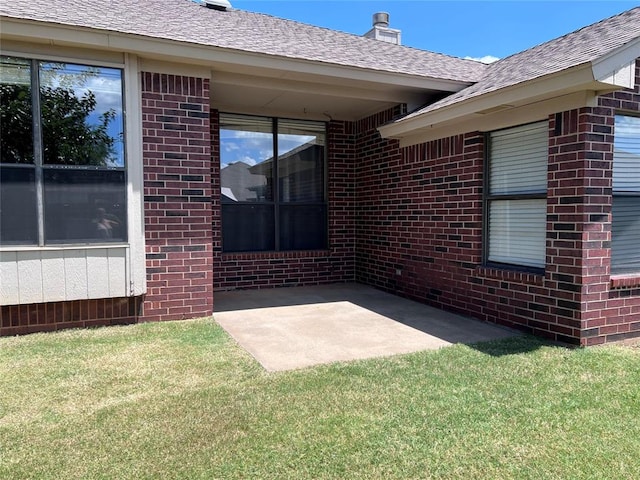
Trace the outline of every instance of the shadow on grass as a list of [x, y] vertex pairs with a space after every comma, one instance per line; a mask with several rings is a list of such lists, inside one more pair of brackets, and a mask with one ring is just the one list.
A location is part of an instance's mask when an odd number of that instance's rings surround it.
[[496, 357], [502, 356], [523, 354], [524, 353], [530, 353], [544, 347], [554, 347], [571, 349], [577, 347], [547, 340], [527, 334], [508, 338], [483, 342], [468, 344], [469, 347], [484, 354]]

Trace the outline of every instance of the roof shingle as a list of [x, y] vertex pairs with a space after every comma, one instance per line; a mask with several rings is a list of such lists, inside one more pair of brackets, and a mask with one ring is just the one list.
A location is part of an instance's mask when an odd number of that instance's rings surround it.
[[354, 35], [261, 14], [238, 10], [224, 12], [206, 8], [190, 0], [110, 0], [94, 3], [83, 0], [14, 0], [0, 3], [0, 16], [110, 31], [242, 51], [415, 76], [473, 83], [481, 78], [487, 66], [478, 62], [369, 39]]

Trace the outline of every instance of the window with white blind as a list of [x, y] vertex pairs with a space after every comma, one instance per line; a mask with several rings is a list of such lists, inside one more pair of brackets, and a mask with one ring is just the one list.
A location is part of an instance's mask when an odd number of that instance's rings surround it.
[[640, 117], [621, 115], [615, 115], [615, 126], [613, 174], [612, 236], [611, 259], [611, 271], [615, 274], [640, 272]]
[[541, 122], [493, 132], [489, 136], [488, 182], [485, 207], [486, 219], [486, 238], [485, 259], [488, 264], [500, 264], [533, 268], [545, 268], [546, 224], [547, 163], [548, 155], [548, 122]]

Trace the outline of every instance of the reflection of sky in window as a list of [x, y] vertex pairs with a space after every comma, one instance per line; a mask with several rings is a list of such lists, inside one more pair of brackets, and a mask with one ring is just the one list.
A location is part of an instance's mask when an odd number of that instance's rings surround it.
[[[224, 168], [233, 163], [242, 162], [252, 166], [265, 161], [270, 160], [273, 156], [273, 135], [269, 133], [246, 131], [227, 129], [220, 129], [221, 148], [221, 168]], [[281, 134], [278, 137], [278, 154], [282, 155], [300, 146], [313, 141], [316, 137], [312, 135], [303, 135]]]
[[625, 116], [617, 115], [615, 119], [615, 131], [614, 142], [616, 150], [622, 150], [631, 153], [640, 155], [640, 117]]
[[620, 115], [616, 115], [615, 119], [614, 142], [613, 185], [614, 192], [640, 192], [640, 117], [636, 117]]
[[240, 162], [253, 166], [271, 158], [273, 154], [272, 140], [273, 136], [271, 133], [244, 131], [238, 130], [220, 129], [221, 148], [221, 167], [224, 168], [230, 164]]
[[41, 82], [43, 86], [54, 88], [62, 87], [72, 89], [77, 97], [81, 98], [89, 92], [94, 94], [96, 102], [96, 107], [93, 112], [88, 115], [87, 120], [90, 125], [96, 125], [100, 123], [100, 116], [110, 110], [114, 110], [115, 116], [108, 124], [107, 132], [114, 140], [114, 155], [108, 162], [110, 166], [124, 166], [124, 145], [123, 136], [124, 124], [123, 120], [122, 73], [119, 69], [100, 67], [91, 67], [77, 64], [43, 63], [41, 67]]

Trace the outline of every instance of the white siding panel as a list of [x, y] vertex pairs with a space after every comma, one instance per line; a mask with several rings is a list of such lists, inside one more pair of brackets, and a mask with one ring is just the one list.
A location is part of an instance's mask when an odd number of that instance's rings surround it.
[[68, 250], [64, 252], [65, 273], [66, 293], [67, 300], [90, 298], [88, 295], [86, 250]]
[[19, 304], [19, 294], [18, 271], [17, 256], [16, 252], [0, 252], [0, 304], [4, 305]]
[[43, 283], [43, 290], [44, 301], [50, 302], [57, 301], [62, 301], [66, 299], [65, 274], [65, 264], [64, 259], [59, 251], [43, 251], [41, 254], [41, 263]]
[[109, 265], [108, 269], [109, 281], [109, 297], [123, 297], [128, 295], [127, 286], [127, 270], [126, 272], [127, 254], [126, 249], [122, 249], [114, 250], [110, 250], [108, 259]]
[[108, 251], [105, 249], [97, 249], [93, 250], [87, 250], [86, 255], [87, 289], [89, 298], [104, 298], [109, 297], [109, 268]]
[[19, 301], [21, 304], [42, 302], [44, 298], [43, 291], [43, 286], [41, 260], [40, 252], [19, 252], [17, 265], [18, 269]]
[[21, 251], [0, 251], [0, 304], [5, 305], [72, 300], [120, 297], [129, 295], [127, 270], [128, 250], [125, 246], [118, 248], [60, 249]]

